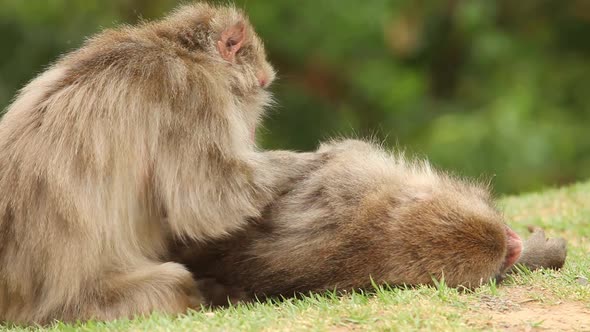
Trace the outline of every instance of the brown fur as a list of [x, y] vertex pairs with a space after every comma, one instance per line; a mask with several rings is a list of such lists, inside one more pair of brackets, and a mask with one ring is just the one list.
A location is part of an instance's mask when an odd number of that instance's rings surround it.
[[389, 153], [372, 144], [351, 140], [323, 145], [315, 155], [321, 167], [310, 169], [306, 178], [292, 182], [292, 189], [271, 204], [257, 224], [229, 239], [204, 247], [204, 254], [194, 247], [181, 248], [179, 260], [188, 265], [197, 276], [212, 278], [223, 284], [243, 289], [248, 295], [267, 296], [282, 295], [289, 296], [299, 292], [371, 287], [371, 281], [399, 285], [432, 284], [435, 279], [443, 279], [450, 286], [475, 287], [501, 274], [517, 258], [521, 248], [519, 238], [504, 224], [502, 216], [495, 207], [487, 189], [478, 184], [460, 180], [435, 170], [426, 162], [408, 161], [401, 156]]
[[87, 41], [82, 48], [65, 56], [22, 89], [0, 124], [0, 321], [23, 323], [130, 317], [155, 311], [177, 313], [201, 302], [191, 275], [181, 264], [167, 262], [167, 245], [171, 237], [198, 241], [221, 237], [244, 226], [246, 217], [256, 217], [293, 174], [283, 171], [303, 160], [288, 152], [258, 152], [252, 134], [271, 96], [264, 89], [275, 75], [266, 60], [263, 46], [244, 14], [235, 8], [195, 4], [182, 7], [161, 21], [105, 31]]
[[544, 268], [557, 270], [562, 268], [566, 260], [567, 254], [567, 243], [565, 239], [561, 238], [547, 238], [543, 229], [539, 228], [540, 227], [529, 226], [529, 231], [533, 234], [524, 242], [523, 251], [517, 263], [524, 266], [530, 270], [534, 270]]

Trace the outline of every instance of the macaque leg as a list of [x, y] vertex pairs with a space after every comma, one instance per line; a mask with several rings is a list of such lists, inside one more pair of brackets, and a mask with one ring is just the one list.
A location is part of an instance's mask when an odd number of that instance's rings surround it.
[[105, 297], [99, 308], [88, 313], [89, 318], [101, 320], [109, 320], [124, 317], [132, 318], [136, 316], [148, 315], [153, 311], [166, 314], [177, 314], [184, 313], [189, 308], [196, 308], [203, 302], [197, 291], [197, 287], [190, 272], [180, 264], [169, 262], [165, 263], [147, 262], [119, 274], [109, 275], [101, 285], [106, 288], [103, 292]]

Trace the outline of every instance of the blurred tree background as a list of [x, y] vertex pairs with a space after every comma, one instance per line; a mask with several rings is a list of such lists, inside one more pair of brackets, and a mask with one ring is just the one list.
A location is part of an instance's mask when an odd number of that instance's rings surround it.
[[[548, 1], [538, 0], [464, 0], [429, 1], [425, 0], [322, 0], [248, 0], [235, 2], [248, 12], [258, 32], [266, 42], [270, 60], [279, 70], [279, 79], [273, 87], [278, 104], [271, 113], [260, 133], [262, 145], [269, 148], [312, 149], [322, 140], [336, 136], [371, 136], [391, 146], [398, 146], [420, 156], [428, 156], [437, 166], [462, 174], [492, 178], [497, 192], [506, 193], [533, 190], [545, 185], [560, 185], [590, 176], [590, 61], [590, 2], [583, 0]], [[61, 54], [79, 46], [85, 37], [107, 27], [160, 17], [179, 2], [169, 0], [0, 0], [0, 109], [8, 105], [15, 92]]]

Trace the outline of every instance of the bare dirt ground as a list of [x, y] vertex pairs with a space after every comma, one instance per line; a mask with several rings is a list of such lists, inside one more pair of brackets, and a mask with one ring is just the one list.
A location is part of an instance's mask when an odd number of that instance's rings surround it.
[[474, 317], [468, 320], [474, 327], [487, 328], [509, 331], [590, 331], [590, 303], [560, 301], [553, 303], [546, 301], [530, 299], [531, 287], [513, 287], [500, 297], [483, 296], [473, 311]]

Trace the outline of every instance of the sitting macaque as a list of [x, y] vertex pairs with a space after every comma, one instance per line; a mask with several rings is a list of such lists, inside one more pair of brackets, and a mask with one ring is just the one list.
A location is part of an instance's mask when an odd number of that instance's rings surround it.
[[242, 227], [272, 201], [283, 185], [292, 182], [297, 175], [298, 162], [309, 168], [304, 156], [289, 152], [259, 152], [255, 145], [254, 132], [271, 98], [267, 88], [274, 78], [274, 71], [266, 59], [263, 45], [245, 15], [234, 7], [215, 7], [204, 3], [182, 6], [163, 20], [107, 30], [89, 39], [81, 48], [66, 55], [22, 89], [0, 123], [0, 321], [27, 324], [94, 319], [103, 320], [148, 314], [155, 310], [164, 313], [183, 313], [190, 305], [199, 307], [203, 300], [190, 273], [183, 265], [167, 260], [170, 238], [200, 241], [218, 238]]
[[448, 286], [473, 288], [503, 275], [521, 258], [525, 264], [533, 266], [547, 250], [553, 254], [552, 262], [542, 262], [542, 266], [560, 267], [566, 258], [565, 242], [557, 239], [551, 248], [546, 248], [544, 234], [536, 232], [524, 248], [518, 235], [505, 224], [502, 214], [497, 210], [487, 188], [477, 183], [458, 179], [434, 169], [426, 161], [410, 161], [366, 142], [350, 140], [322, 145], [314, 155], [321, 166], [314, 164], [306, 176], [292, 183], [291, 188], [269, 206], [259, 220], [227, 239], [205, 245], [180, 246], [177, 258], [195, 274], [202, 290], [211, 304], [227, 304], [227, 298], [236, 299], [271, 296], [291, 296], [295, 294], [338, 289], [345, 290], [371, 287], [372, 283], [396, 285], [430, 284], [442, 278]]

